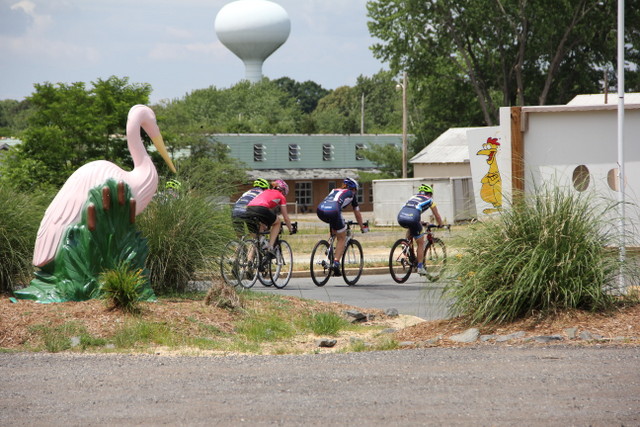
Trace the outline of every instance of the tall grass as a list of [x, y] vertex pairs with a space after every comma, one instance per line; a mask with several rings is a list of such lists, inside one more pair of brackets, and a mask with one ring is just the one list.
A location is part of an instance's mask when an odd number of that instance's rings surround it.
[[136, 313], [139, 311], [138, 302], [144, 298], [146, 279], [143, 274], [143, 270], [132, 270], [127, 262], [122, 262], [113, 269], [105, 271], [99, 275], [99, 280], [101, 293], [107, 304], [112, 309], [119, 309], [131, 313]]
[[32, 262], [33, 251], [38, 227], [46, 206], [45, 197], [21, 193], [3, 184], [0, 188], [0, 293], [8, 293], [14, 290], [19, 286], [28, 284], [33, 271]]
[[148, 240], [149, 253], [146, 265], [149, 272], [149, 279], [154, 290], [159, 293], [180, 292], [184, 290], [189, 280], [193, 279], [196, 272], [217, 273], [216, 260], [225, 245], [234, 235], [231, 225], [229, 212], [222, 205], [218, 205], [195, 193], [182, 193], [176, 197], [164, 197], [160, 193], [140, 216], [138, 220], [138, 228]]
[[542, 188], [532, 196], [502, 213], [498, 218], [474, 226], [468, 235], [467, 248], [462, 250], [454, 267], [459, 283], [448, 284], [444, 294], [454, 299], [452, 308], [455, 313], [467, 316], [473, 323], [496, 322], [507, 322], [537, 313], [548, 314], [566, 309], [605, 310], [612, 306], [616, 298], [609, 292], [620, 267], [615, 251], [607, 250], [605, 246], [615, 244], [609, 230], [615, 230], [605, 222], [605, 211], [595, 209], [603, 203], [571, 191], [555, 188]]

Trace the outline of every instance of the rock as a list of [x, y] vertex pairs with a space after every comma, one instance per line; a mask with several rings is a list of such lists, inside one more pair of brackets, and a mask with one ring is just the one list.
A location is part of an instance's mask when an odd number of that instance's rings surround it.
[[566, 328], [564, 331], [569, 339], [576, 339], [577, 335], [577, 329], [576, 327], [572, 327], [570, 328]]
[[549, 336], [537, 336], [533, 339], [537, 342], [544, 343], [548, 343], [554, 341], [562, 341], [564, 337], [557, 335], [553, 335]]
[[362, 321], [366, 321], [368, 319], [367, 315], [357, 310], [355, 310], [349, 309], [351, 310], [347, 310], [344, 312], [346, 316], [352, 318], [352, 322]]
[[496, 338], [496, 342], [503, 342], [515, 339], [523, 338], [526, 334], [524, 331], [520, 331], [506, 335], [501, 335]]
[[479, 336], [479, 329], [475, 328], [470, 328], [462, 333], [449, 337], [449, 339], [456, 342], [467, 343], [475, 342]]
[[397, 309], [395, 308], [389, 308], [385, 310], [385, 314], [390, 317], [395, 317], [399, 316], [399, 313]]
[[317, 345], [320, 347], [330, 348], [335, 346], [337, 344], [337, 340], [333, 339], [322, 339], [317, 341]]
[[77, 347], [79, 344], [80, 346], [81, 338], [77, 336], [76, 336], [72, 337], [71, 336], [70, 341], [71, 347]]
[[585, 340], [598, 340], [604, 338], [600, 335], [591, 333], [592, 332], [587, 331], [583, 331], [579, 334], [579, 338]]
[[480, 337], [480, 341], [483, 342], [484, 342], [496, 339], [498, 335], [492, 334], [488, 335], [481, 335]]

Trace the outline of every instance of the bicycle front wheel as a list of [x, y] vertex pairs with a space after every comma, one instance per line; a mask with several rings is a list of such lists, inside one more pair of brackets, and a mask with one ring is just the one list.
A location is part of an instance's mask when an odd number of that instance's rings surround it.
[[392, 279], [397, 283], [405, 283], [411, 275], [413, 267], [413, 261], [411, 255], [411, 248], [408, 239], [399, 239], [393, 244], [389, 257], [389, 269]]
[[257, 245], [252, 241], [245, 241], [242, 245], [239, 251], [236, 271], [237, 275], [236, 277], [238, 284], [244, 288], [251, 288], [257, 280], [258, 272], [258, 268], [260, 261], [260, 254]]
[[362, 247], [360, 243], [356, 240], [352, 239], [348, 243], [343, 254], [341, 268], [344, 281], [349, 285], [355, 285], [362, 273], [364, 261]]
[[310, 271], [311, 277], [316, 286], [324, 286], [328, 281], [331, 275], [333, 261], [330, 256], [330, 248], [329, 243], [325, 240], [320, 240], [314, 247], [311, 254], [310, 267]]
[[271, 281], [276, 288], [281, 289], [287, 285], [291, 277], [293, 268], [293, 256], [291, 248], [287, 241], [282, 240], [275, 246], [276, 257], [271, 259], [269, 266], [269, 272]]
[[426, 271], [426, 277], [428, 280], [433, 282], [439, 280], [443, 275], [445, 270], [447, 258], [445, 245], [443, 241], [438, 238], [436, 238], [426, 244], [424, 255], [424, 267]]
[[233, 240], [228, 242], [223, 251], [220, 261], [220, 267], [221, 275], [226, 284], [230, 286], [238, 286], [237, 273], [238, 265], [237, 263], [242, 245], [242, 241]]

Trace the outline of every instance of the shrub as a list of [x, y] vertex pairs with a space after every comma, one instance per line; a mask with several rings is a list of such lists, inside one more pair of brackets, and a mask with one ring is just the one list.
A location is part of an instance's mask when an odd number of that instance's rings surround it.
[[189, 280], [193, 279], [196, 272], [217, 273], [216, 260], [220, 255], [225, 245], [234, 235], [232, 228], [228, 209], [192, 192], [182, 192], [177, 195], [168, 197], [164, 194], [159, 193], [138, 218], [138, 226], [142, 234], [147, 238], [149, 252], [146, 264], [153, 289], [160, 294], [175, 291], [180, 292], [184, 290]]
[[99, 281], [102, 298], [106, 300], [111, 309], [120, 309], [130, 313], [134, 313], [138, 311], [138, 302], [142, 299], [146, 299], [144, 295], [146, 279], [143, 274], [142, 270], [131, 270], [128, 263], [122, 262], [114, 270], [107, 270], [100, 274], [98, 281]]
[[16, 289], [18, 284], [27, 284], [33, 271], [32, 259], [36, 235], [45, 208], [44, 197], [20, 193], [8, 186], [2, 185], [0, 191], [0, 293], [7, 293]]
[[467, 241], [467, 248], [462, 251], [454, 267], [458, 282], [449, 284], [444, 293], [453, 299], [452, 310], [457, 314], [468, 316], [473, 323], [494, 321], [507, 322], [536, 313], [548, 314], [566, 309], [604, 310], [612, 306], [615, 297], [609, 292], [620, 267], [615, 252], [605, 247], [614, 243], [609, 230], [616, 230], [605, 223], [606, 212], [594, 212], [598, 203], [570, 190], [543, 188], [530, 198], [504, 212], [499, 217], [473, 227]]

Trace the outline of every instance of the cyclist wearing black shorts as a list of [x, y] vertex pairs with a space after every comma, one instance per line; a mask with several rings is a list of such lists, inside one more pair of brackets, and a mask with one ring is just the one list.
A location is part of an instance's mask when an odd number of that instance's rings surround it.
[[354, 180], [350, 178], [344, 179], [342, 188], [333, 189], [317, 208], [317, 216], [324, 222], [329, 224], [331, 229], [332, 234], [335, 233], [337, 241], [334, 257], [334, 261], [333, 268], [336, 275], [340, 274], [340, 266], [339, 262], [344, 252], [344, 246], [346, 239], [346, 225], [342, 213], [342, 209], [350, 205], [353, 207], [354, 214], [362, 232], [367, 232], [368, 228], [364, 226], [359, 206], [357, 200], [358, 183]]
[[410, 198], [401, 209], [397, 217], [397, 221], [402, 228], [407, 228], [409, 232], [418, 243], [417, 260], [418, 261], [417, 272], [421, 275], [426, 274], [423, 263], [425, 240], [423, 230], [421, 223], [421, 214], [430, 208], [434, 215], [439, 226], [443, 225], [442, 221], [437, 208], [432, 199], [433, 194], [433, 190], [431, 186], [424, 184], [418, 188], [418, 193]]
[[240, 235], [244, 233], [244, 225], [247, 218], [246, 216], [247, 206], [253, 199], [265, 190], [269, 188], [269, 182], [262, 178], [258, 178], [253, 183], [253, 188], [245, 192], [234, 204], [231, 214], [234, 227], [237, 233]]

